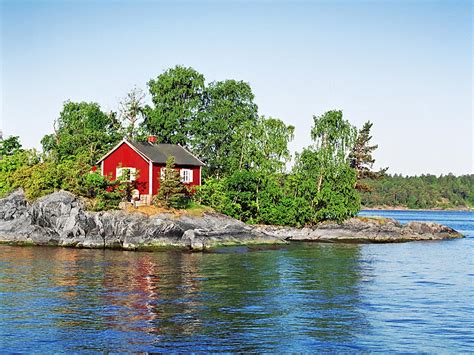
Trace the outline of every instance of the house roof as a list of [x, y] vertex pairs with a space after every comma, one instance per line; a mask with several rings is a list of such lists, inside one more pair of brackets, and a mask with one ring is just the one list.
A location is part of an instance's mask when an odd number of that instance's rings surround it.
[[169, 156], [174, 156], [176, 165], [191, 165], [202, 166], [205, 164], [197, 158], [192, 154], [180, 145], [172, 144], [165, 144], [161, 143], [155, 144], [147, 142], [130, 141], [129, 143], [134, 147], [141, 153], [146, 157], [150, 159], [154, 163], [161, 163], [165, 164]]
[[127, 144], [145, 158], [149, 160], [153, 163], [166, 164], [166, 160], [172, 155], [175, 159], [175, 164], [180, 165], [205, 166], [205, 164], [182, 146], [174, 144], [154, 143], [134, 141], [130, 141], [125, 139], [98, 161], [100, 162], [110, 155], [114, 151], [123, 143]]

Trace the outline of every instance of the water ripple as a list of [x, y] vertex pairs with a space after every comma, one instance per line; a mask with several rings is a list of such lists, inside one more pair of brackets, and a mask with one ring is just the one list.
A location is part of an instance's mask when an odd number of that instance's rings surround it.
[[[340, 352], [394, 351], [399, 352], [470, 352], [474, 341], [473, 282], [474, 228], [470, 214], [452, 215], [444, 212], [433, 216], [445, 216], [452, 227], [463, 226], [469, 237], [465, 239], [440, 243], [421, 243], [362, 245], [308, 244], [302, 243], [269, 250], [249, 251], [245, 248], [222, 249], [217, 253], [140, 253], [105, 250], [87, 250], [52, 248], [24, 248], [0, 246], [0, 345], [3, 350], [22, 352], [93, 352], [102, 351], [125, 352], [195, 351], [244, 352], [304, 352], [322, 350]], [[428, 212], [406, 215], [394, 212], [402, 221], [433, 218]]]

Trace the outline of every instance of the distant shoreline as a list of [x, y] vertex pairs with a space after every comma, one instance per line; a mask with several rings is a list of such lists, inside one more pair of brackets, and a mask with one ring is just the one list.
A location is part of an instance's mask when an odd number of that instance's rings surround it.
[[437, 208], [417, 209], [412, 209], [402, 206], [374, 206], [372, 207], [362, 206], [360, 211], [368, 210], [379, 211], [383, 210], [392, 211], [432, 211], [430, 212], [437, 211], [447, 211], [468, 212], [474, 212], [474, 209], [468, 207], [446, 208], [445, 209], [441, 208]]

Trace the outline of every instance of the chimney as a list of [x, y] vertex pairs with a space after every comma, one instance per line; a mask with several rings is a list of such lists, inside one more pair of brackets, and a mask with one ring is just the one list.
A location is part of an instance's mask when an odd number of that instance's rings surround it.
[[151, 144], [155, 144], [157, 141], [157, 137], [153, 135], [149, 135], [147, 141]]

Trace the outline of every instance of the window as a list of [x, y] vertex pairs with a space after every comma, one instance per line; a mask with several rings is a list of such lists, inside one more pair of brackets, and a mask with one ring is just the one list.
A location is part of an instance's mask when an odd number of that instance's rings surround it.
[[136, 168], [124, 167], [118, 167], [120, 168], [116, 168], [116, 177], [117, 179], [121, 179], [122, 181], [126, 181], [130, 182], [135, 181], [136, 177]]
[[166, 168], [164, 167], [163, 166], [160, 170], [160, 180], [164, 180], [166, 175]]
[[180, 171], [181, 181], [184, 183], [192, 183], [193, 181], [193, 171], [190, 169], [181, 169]]

